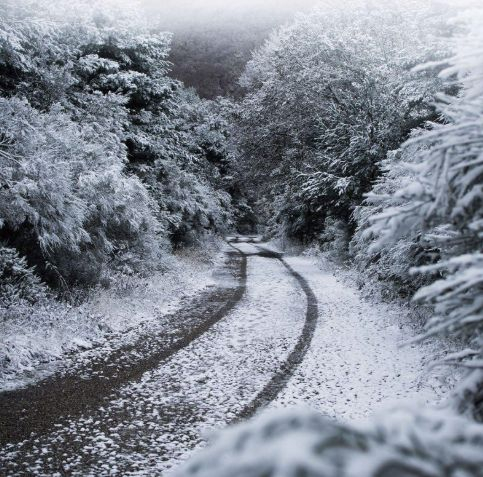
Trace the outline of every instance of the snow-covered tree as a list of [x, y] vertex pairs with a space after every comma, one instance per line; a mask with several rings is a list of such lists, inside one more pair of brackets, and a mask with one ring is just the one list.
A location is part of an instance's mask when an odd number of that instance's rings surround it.
[[167, 33], [151, 33], [135, 6], [118, 9], [115, 2], [88, 1], [72, 4], [63, 0], [8, 1], [0, 6], [0, 128], [1, 148], [0, 236], [10, 246], [16, 247], [50, 283], [58, 285], [97, 283], [105, 266], [119, 264], [140, 271], [159, 264], [159, 254], [169, 252], [170, 247], [211, 231], [220, 232], [230, 224], [231, 200], [221, 176], [229, 174], [228, 153], [223, 149], [228, 137], [226, 131], [217, 131], [216, 118], [222, 116], [216, 102], [204, 102], [168, 76], [170, 37]]
[[[368, 6], [361, 2], [355, 2], [347, 9], [322, 8], [309, 15], [301, 16], [293, 24], [281, 29], [254, 56], [240, 81], [249, 90], [240, 112], [240, 149], [244, 153], [250, 180], [259, 184], [259, 195], [287, 234], [306, 240], [312, 240], [324, 232], [326, 219], [339, 220], [353, 229], [351, 214], [380, 173], [379, 164], [389, 150], [399, 146], [413, 128], [434, 116], [433, 94], [441, 84], [431, 71], [423, 77], [412, 72], [411, 68], [422, 61], [441, 57], [444, 51], [442, 39], [436, 35], [444, 28], [443, 16], [427, 2], [417, 4]], [[271, 194], [260, 192], [265, 189], [269, 180]]]

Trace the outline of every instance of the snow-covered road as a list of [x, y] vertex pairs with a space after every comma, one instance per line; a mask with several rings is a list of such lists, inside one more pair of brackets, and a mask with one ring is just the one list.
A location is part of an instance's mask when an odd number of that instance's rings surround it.
[[407, 310], [394, 304], [372, 303], [362, 298], [360, 292], [343, 281], [328, 270], [315, 267], [313, 259], [302, 257], [289, 257], [285, 260], [308, 281], [318, 300], [320, 320], [310, 348], [304, 360], [272, 406], [277, 407], [305, 404], [320, 411], [327, 416], [348, 421], [362, 419], [381, 408], [388, 407], [400, 400], [409, 401], [436, 402], [449, 390], [446, 382], [447, 372], [443, 370], [426, 371], [437, 352], [435, 348], [441, 344], [433, 342], [406, 344], [417, 331], [411, 324]]
[[[267, 252], [263, 245], [237, 241], [227, 248], [227, 253], [235, 247], [247, 259], [247, 278], [243, 296], [221, 319], [217, 319], [195, 339], [136, 378], [109, 389], [107, 399], [77, 416], [56, 419], [51, 427], [22, 441], [4, 445], [0, 450], [0, 462], [8, 475], [163, 475], [202, 442], [205, 433], [257, 411], [262, 404], [277, 406], [308, 404], [333, 417], [348, 419], [365, 417], [381, 403], [397, 398], [417, 398], [428, 401], [436, 400], [445, 387], [434, 376], [421, 380], [423, 365], [433, 351], [430, 346], [398, 347], [404, 336], [411, 332], [393, 307], [366, 303], [356, 291], [329, 272], [321, 272], [310, 258], [291, 257], [283, 259], [276, 253]], [[311, 324], [311, 312], [319, 312]]]

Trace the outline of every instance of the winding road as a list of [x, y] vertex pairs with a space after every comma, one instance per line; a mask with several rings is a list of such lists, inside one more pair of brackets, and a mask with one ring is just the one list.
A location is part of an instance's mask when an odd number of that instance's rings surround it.
[[303, 359], [309, 348], [318, 320], [317, 300], [307, 281], [288, 264], [279, 253], [270, 250], [252, 238], [234, 237], [227, 244], [225, 265], [216, 272], [217, 286], [195, 297], [161, 324], [118, 348], [113, 348], [30, 387], [0, 394], [0, 474], [5, 475], [162, 475], [203, 441], [204, 432], [251, 416], [277, 398]]

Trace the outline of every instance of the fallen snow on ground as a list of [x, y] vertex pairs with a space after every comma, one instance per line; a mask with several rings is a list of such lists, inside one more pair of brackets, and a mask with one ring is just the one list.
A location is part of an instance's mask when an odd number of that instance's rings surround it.
[[[192, 296], [215, 283], [212, 274], [214, 268], [222, 259], [218, 246], [212, 246], [206, 251], [194, 250], [175, 256], [170, 262], [170, 270], [164, 273], [159, 272], [147, 278], [123, 277], [111, 289], [98, 289], [86, 303], [74, 307], [54, 302], [19, 312], [0, 323], [0, 390], [14, 389], [34, 382], [55, 372], [64, 365], [72, 366], [72, 353], [78, 354], [84, 350], [106, 346], [110, 348], [128, 337], [128, 332], [149, 321], [161, 319], [163, 315], [174, 312], [182, 303], [182, 299]], [[96, 354], [103, 353], [101, 348]]]
[[62, 470], [72, 475], [131, 475], [136, 472], [140, 475], [159, 475], [180, 459], [185, 458], [189, 449], [200, 442], [205, 431], [222, 427], [234, 419], [244, 406], [253, 399], [283, 362], [296, 342], [304, 324], [306, 304], [305, 296], [295, 280], [278, 260], [254, 256], [248, 258], [248, 282], [245, 296], [232, 312], [197, 340], [152, 371], [145, 373], [140, 381], [123, 387], [111, 397], [102, 407], [80, 419], [73, 420], [47, 435], [32, 438], [20, 445], [8, 446], [0, 451], [0, 459], [8, 463], [11, 476], [20, 473], [20, 468], [36, 475], [53, 475], [62, 461]]
[[[165, 475], [168, 470], [188, 457], [196, 446], [202, 445], [206, 434], [227, 425], [251, 402], [281, 367], [300, 337], [305, 321], [307, 299], [300, 286], [281, 261], [274, 257], [256, 255], [260, 250], [253, 244], [241, 242], [233, 245], [248, 256], [248, 276], [246, 294], [231, 312], [199, 338], [135, 382], [125, 385], [107, 397], [105, 404], [80, 418], [58, 423], [55, 431], [41, 436], [34, 436], [18, 445], [8, 445], [0, 450], [0, 459], [7, 464], [10, 475], [21, 475], [21, 471], [37, 475], [55, 475], [59, 470], [70, 475]], [[409, 312], [398, 306], [367, 301], [356, 288], [326, 268], [321, 270], [313, 257], [286, 257], [287, 264], [307, 280], [318, 300], [319, 322], [307, 355], [270, 408], [280, 408], [303, 404], [314, 408], [329, 417], [345, 421], [360, 421], [382, 407], [393, 406], [395, 399], [437, 403], [447, 391], [446, 375], [437, 370], [425, 374], [425, 367], [433, 358], [440, 342], [400, 346], [417, 333], [408, 317]]]
[[370, 302], [363, 298], [357, 289], [328, 270], [330, 263], [326, 262], [322, 270], [313, 257], [286, 257], [286, 262], [307, 280], [318, 300], [319, 314], [319, 323], [314, 335], [312, 344], [302, 364], [272, 406], [283, 407], [304, 404], [316, 409], [325, 415], [339, 420], [350, 421], [365, 418], [380, 408], [390, 406], [397, 401], [414, 401], [436, 403], [448, 392], [447, 371], [438, 370], [424, 371], [434, 358], [440, 343], [435, 342], [402, 346], [417, 333], [408, 316], [410, 311], [396, 304]]

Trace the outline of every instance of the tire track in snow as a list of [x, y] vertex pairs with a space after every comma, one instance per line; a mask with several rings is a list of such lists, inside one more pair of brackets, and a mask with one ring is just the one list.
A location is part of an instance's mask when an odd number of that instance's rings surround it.
[[156, 368], [145, 373], [139, 380], [128, 383], [115, 391], [108, 401], [80, 417], [63, 422], [51, 432], [43, 435], [33, 436], [25, 442], [0, 448], [0, 461], [4, 460], [10, 476], [35, 475], [41, 476], [64, 475], [83, 476], [168, 475], [167, 470], [186, 458], [198, 445], [203, 445], [207, 431], [225, 427], [260, 391], [280, 367], [296, 344], [304, 325], [307, 305], [304, 292], [280, 261], [258, 256], [247, 257], [248, 271], [247, 289], [240, 303], [222, 320], [217, 323], [206, 333]]
[[243, 253], [228, 253], [230, 263], [223, 271], [235, 279], [234, 285], [221, 287], [196, 297], [189, 305], [174, 313], [172, 321], [179, 327], [173, 330], [160, 329], [154, 336], [142, 336], [134, 343], [113, 351], [108, 357], [102, 356], [97, 360], [66, 375], [55, 375], [35, 385], [22, 389], [0, 393], [0, 445], [16, 443], [28, 438], [33, 433], [47, 433], [62, 420], [78, 416], [103, 404], [113, 391], [127, 383], [139, 379], [145, 372], [155, 368], [211, 329], [215, 324], [221, 320], [235, 307], [245, 294], [247, 281], [247, 258]]
[[[290, 274], [299, 283], [307, 298], [307, 308], [304, 326], [301, 334], [295, 346], [285, 361], [265, 386], [249, 404], [245, 406], [232, 423], [251, 418], [261, 409], [265, 407], [275, 400], [285, 387], [297, 368], [302, 362], [310, 347], [318, 321], [318, 305], [316, 297], [306, 279], [297, 272], [287, 263], [282, 259], [282, 254], [258, 245], [254, 245], [261, 251], [255, 254], [265, 257], [277, 259], [283, 264]], [[230, 244], [236, 250], [240, 253], [246, 256], [250, 256], [237, 248]]]

